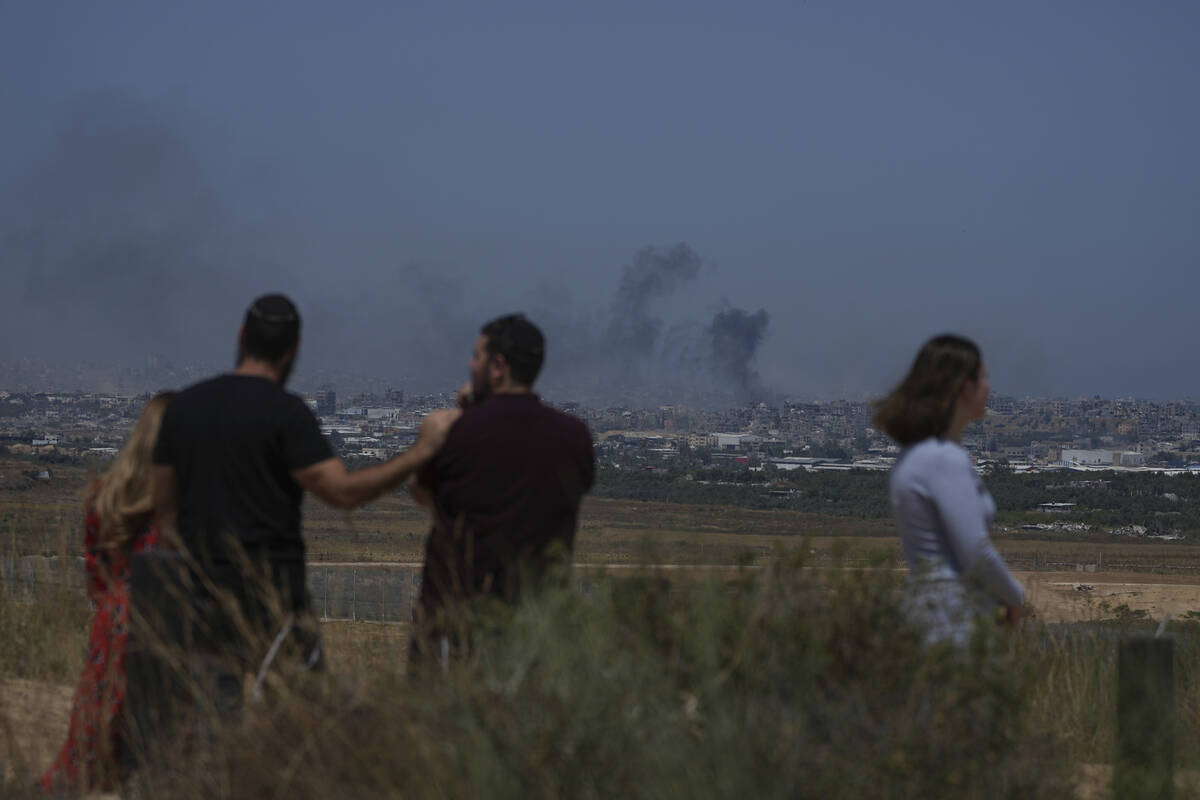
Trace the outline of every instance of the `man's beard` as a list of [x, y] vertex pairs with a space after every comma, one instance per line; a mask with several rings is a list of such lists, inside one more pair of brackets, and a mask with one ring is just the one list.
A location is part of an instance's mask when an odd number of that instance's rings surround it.
[[485, 382], [477, 382], [472, 379], [472, 395], [471, 400], [473, 404], [477, 404], [487, 398], [492, 393], [489, 385]]

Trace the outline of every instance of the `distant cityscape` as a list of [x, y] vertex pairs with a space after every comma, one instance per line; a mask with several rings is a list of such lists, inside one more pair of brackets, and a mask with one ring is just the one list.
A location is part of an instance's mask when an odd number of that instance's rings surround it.
[[[772, 405], [763, 403], [713, 410], [672, 404], [647, 408], [593, 407], [574, 402], [548, 402], [584, 420], [593, 431], [600, 462], [654, 470], [684, 461], [749, 470], [887, 470], [899, 450], [894, 443], [873, 428], [870, 403], [844, 400], [826, 402], [785, 401]], [[992, 395], [986, 418], [968, 429], [963, 442], [981, 464], [1003, 464], [1015, 471], [1075, 470], [1200, 471], [1200, 403], [1092, 398], [1062, 399], [1026, 398]], [[0, 389], [0, 447], [12, 454], [65, 458], [107, 458], [115, 455], [149, 393], [16, 391]], [[412, 444], [425, 413], [453, 402], [449, 394], [411, 395], [393, 388], [344, 396], [332, 384], [303, 396], [320, 419], [323, 432], [346, 459], [384, 459]]]

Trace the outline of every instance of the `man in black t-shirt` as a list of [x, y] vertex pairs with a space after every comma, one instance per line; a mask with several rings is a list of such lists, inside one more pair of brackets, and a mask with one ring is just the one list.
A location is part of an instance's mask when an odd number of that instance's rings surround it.
[[[244, 669], [257, 667], [275, 632], [301, 628], [309, 607], [301, 532], [301, 503], [305, 489], [334, 507], [348, 509], [364, 504], [402, 483], [437, 452], [460, 410], [441, 410], [427, 416], [415, 446], [386, 462], [349, 473], [320, 433], [318, 422], [303, 401], [283, 388], [294, 364], [299, 344], [300, 318], [295, 306], [283, 295], [267, 295], [251, 304], [239, 333], [239, 355], [235, 371], [193, 385], [177, 394], [165, 413], [155, 451], [155, 511], [165, 548], [180, 551], [189, 571], [171, 588], [208, 610], [202, 646], [234, 656]], [[319, 664], [319, 638], [311, 634], [301, 658]], [[133, 603], [139, 602], [136, 571]]]
[[483, 594], [511, 603], [520, 598], [522, 580], [538, 581], [544, 573], [555, 542], [567, 558], [573, 546], [580, 502], [594, 480], [594, 457], [591, 434], [582, 421], [542, 404], [531, 389], [544, 359], [544, 339], [538, 328], [520, 314], [501, 317], [483, 326], [469, 363], [471, 381], [459, 394], [464, 413], [450, 431], [441, 450], [418, 473], [411, 488], [417, 500], [433, 506], [435, 521], [427, 546], [418, 606], [413, 656], [420, 659], [423, 648], [432, 644], [440, 651], [446, 629], [442, 617], [457, 604]]
[[225, 562], [241, 557], [232, 550], [249, 549], [277, 561], [303, 561], [300, 509], [304, 489], [291, 474], [333, 457], [332, 448], [321, 434], [317, 420], [302, 400], [268, 377], [234, 372], [199, 383], [177, 394], [178, 402], [164, 418], [155, 451], [155, 461], [177, 486], [177, 529], [186, 550], [199, 559]]

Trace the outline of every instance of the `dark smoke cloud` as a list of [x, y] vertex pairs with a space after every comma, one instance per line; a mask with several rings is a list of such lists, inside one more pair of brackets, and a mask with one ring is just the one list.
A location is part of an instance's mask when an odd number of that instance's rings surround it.
[[420, 392], [451, 391], [466, 379], [468, 357], [483, 319], [481, 311], [473, 311], [473, 303], [461, 282], [416, 264], [371, 270], [379, 275], [348, 297], [332, 294], [312, 299], [305, 311], [305, 328], [313, 333], [304, 343], [304, 357], [310, 365], [314, 380], [375, 391], [386, 386]]
[[758, 376], [754, 369], [754, 362], [758, 348], [766, 334], [769, 320], [769, 314], [762, 308], [753, 313], [737, 308], [729, 308], [718, 312], [714, 317], [707, 331], [711, 348], [713, 368], [719, 377], [730, 382], [738, 393], [752, 400], [762, 393]]
[[[378, 384], [454, 385], [461, 378], [464, 329], [458, 283], [438, 279], [419, 267], [398, 267], [394, 250], [332, 234], [288, 201], [275, 163], [238, 156], [222, 134], [174, 110], [118, 92], [97, 92], [77, 97], [64, 111], [44, 151], [36, 155], [19, 183], [0, 192], [0, 383], [11, 378], [13, 363], [37, 359], [57, 368], [46, 388], [152, 389], [175, 385], [232, 365], [237, 324], [250, 300], [264, 292], [281, 291], [296, 299], [305, 314], [304, 339], [296, 382], [298, 389], [331, 378], [351, 392]], [[147, 363], [188, 365], [187, 372], [145, 374]]]
[[[769, 319], [766, 310], [751, 312], [703, 298], [703, 258], [685, 242], [666, 247], [646, 246], [637, 251], [630, 262], [621, 269], [607, 319], [554, 308], [530, 308], [531, 316], [543, 326], [548, 336], [548, 366], [545, 379], [555, 394], [599, 405], [644, 406], [666, 403], [714, 406], [760, 399], [766, 394], [754, 366], [758, 350], [767, 333]], [[710, 319], [697, 319], [692, 312], [698, 305], [717, 309]]]
[[[734, 309], [707, 291], [703, 277], [707, 264], [688, 243], [642, 247], [622, 266], [614, 265], [607, 303], [575, 290], [555, 291], [483, 269], [414, 259], [400, 236], [363, 236], [288, 203], [288, 192], [243, 165], [219, 134], [174, 111], [118, 93], [95, 93], [74, 101], [20, 183], [0, 191], [0, 388], [14, 388], [14, 370], [29, 387], [141, 390], [178, 386], [232, 364], [237, 323], [253, 296], [279, 290], [294, 297], [305, 316], [295, 388], [306, 391], [328, 382], [346, 394], [392, 388], [413, 392], [451, 391], [465, 379], [469, 351], [482, 323], [503, 313], [524, 309], [548, 334], [548, 361], [540, 387], [553, 397], [604, 405], [650, 406], [662, 403], [716, 405], [755, 399], [764, 394], [753, 364], [768, 327], [767, 313]], [[56, 379], [20, 364], [39, 359], [61, 368]], [[174, 366], [153, 373], [148, 364]]]
[[664, 253], [654, 246], [645, 247], [635, 253], [632, 262], [624, 267], [613, 305], [613, 314], [609, 329], [610, 346], [623, 356], [645, 357], [652, 354], [658, 341], [662, 323], [654, 314], [654, 304], [671, 294], [684, 284], [697, 279], [703, 260], [685, 243], [678, 243]]
[[204, 350], [190, 345], [201, 332], [188, 327], [180, 308], [224, 295], [231, 284], [217, 264], [230, 224], [176, 120], [158, 108], [112, 93], [85, 95], [68, 108], [45, 151], [21, 181], [2, 197], [4, 229], [0, 236], [0, 282], [8, 325], [28, 335], [10, 339], [0, 357], [30, 356], [69, 361], [86, 360], [113, 363], [143, 362], [149, 353], [162, 353], [171, 359], [197, 359]]

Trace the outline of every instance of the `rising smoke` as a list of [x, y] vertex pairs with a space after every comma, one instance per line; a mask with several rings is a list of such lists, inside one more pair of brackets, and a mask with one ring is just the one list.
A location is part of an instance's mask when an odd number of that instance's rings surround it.
[[[306, 314], [297, 388], [330, 380], [349, 387], [435, 383], [451, 388], [460, 380], [473, 328], [459, 324], [466, 313], [460, 285], [418, 266], [399, 264], [396, 252], [334, 236], [290, 205], [277, 177], [256, 158], [232, 155], [229, 141], [176, 111], [117, 92], [86, 93], [71, 102], [21, 180], [0, 194], [0, 388], [142, 390], [178, 386], [206, 373], [230, 367], [238, 321], [253, 296], [279, 290], [295, 298]], [[187, 365], [187, 371], [149, 374], [147, 364]], [[13, 380], [16, 366], [25, 361], [45, 362], [47, 371], [21, 369], [22, 380]]]
[[[228, 368], [239, 317], [255, 294], [279, 290], [294, 296], [306, 316], [296, 388], [307, 390], [328, 381], [347, 391], [395, 387], [417, 392], [450, 391], [465, 378], [467, 356], [481, 324], [497, 314], [524, 308], [548, 335], [548, 361], [539, 388], [553, 397], [602, 404], [643, 406], [671, 402], [711, 405], [758, 400], [765, 394], [755, 368], [759, 346], [768, 333], [768, 312], [735, 309], [705, 286], [710, 265], [687, 243], [643, 247], [614, 271], [606, 302], [571, 291], [549, 298], [532, 284], [508, 280], [502, 297], [482, 266], [456, 274], [442, 265], [407, 261], [402, 242], [339, 236], [288, 208], [258, 180], [248, 180], [211, 133], [206, 140], [171, 111], [119, 94], [98, 92], [72, 102], [21, 183], [0, 192], [0, 333], [0, 388], [12, 388], [12, 365], [31, 357], [53, 364], [93, 366], [53, 385], [26, 371], [31, 387], [155, 389], [181, 385], [208, 371]], [[114, 378], [150, 364], [188, 365], [191, 370], [144, 376], [144, 384]]]
[[144, 363], [150, 353], [167, 353], [170, 359], [194, 358], [200, 351], [183, 346], [200, 334], [178, 310], [187, 303], [201, 303], [226, 291], [225, 271], [212, 268], [229, 225], [201, 168], [171, 115], [113, 92], [82, 96], [67, 109], [41, 157], [33, 160], [24, 178], [7, 187], [0, 199], [4, 229], [0, 231], [0, 285], [5, 322], [15, 334], [0, 344], [0, 359], [43, 358], [63, 362]]
[[608, 329], [610, 346], [623, 357], [645, 358], [652, 355], [658, 342], [663, 322], [655, 314], [655, 304], [669, 296], [686, 283], [697, 280], [703, 261], [686, 243], [679, 243], [664, 252], [653, 246], [647, 246], [636, 252], [631, 263], [623, 268], [621, 278], [612, 307], [612, 318]]
[[[769, 316], [765, 310], [750, 312], [714, 299], [700, 302], [717, 309], [707, 323], [696, 319], [689, 311], [694, 308], [697, 294], [703, 297], [704, 260], [686, 242], [667, 247], [645, 246], [621, 269], [607, 318], [597, 320], [566, 320], [550, 311], [540, 310], [532, 316], [547, 327], [550, 353], [564, 354], [547, 374], [557, 394], [569, 395], [591, 403], [633, 406], [670, 402], [698, 405], [724, 405], [764, 399], [766, 393], [755, 368], [758, 349], [767, 334]], [[687, 290], [688, 295], [682, 304], [672, 303]]]
[[761, 398], [763, 392], [754, 364], [756, 353], [766, 333], [769, 321], [768, 313], [762, 308], [753, 313], [737, 308], [726, 308], [715, 315], [707, 331], [714, 370], [719, 377], [729, 382], [739, 393], [752, 400]]

